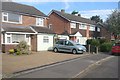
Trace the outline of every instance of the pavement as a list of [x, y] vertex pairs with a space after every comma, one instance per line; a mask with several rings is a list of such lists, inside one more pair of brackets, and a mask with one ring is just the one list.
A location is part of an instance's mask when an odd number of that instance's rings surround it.
[[90, 55], [86, 53], [84, 54], [77, 54], [73, 55], [75, 54], [65, 53], [56, 53], [49, 51], [51, 52], [45, 51], [41, 52], [33, 52], [32, 54], [28, 55], [15, 55], [17, 56], [5, 53], [2, 54], [2, 73], [3, 77], [9, 76], [13, 74], [18, 73], [22, 71], [32, 69], [38, 67], [40, 67], [46, 65], [52, 64], [58, 62], [67, 60], [81, 57], [88, 55]]
[[99, 53], [101, 54], [93, 54], [87, 55], [83, 57], [84, 56], [75, 59], [69, 60], [64, 62], [58, 63], [51, 65], [43, 67], [42, 67], [35, 69], [27, 71], [26, 71], [23, 73], [21, 73], [17, 75], [13, 76], [13, 78], [70, 78], [68, 79], [73, 78], [75, 78], [80, 75], [84, 73], [86, 71], [90, 69], [90, 68], [100, 64], [100, 63], [111, 59], [115, 57], [116, 56], [112, 56], [107, 54], [103, 54]]

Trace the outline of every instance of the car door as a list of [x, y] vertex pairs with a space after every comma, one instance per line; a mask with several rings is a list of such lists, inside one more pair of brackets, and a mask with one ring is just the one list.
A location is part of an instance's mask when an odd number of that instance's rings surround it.
[[59, 40], [59, 43], [57, 47], [58, 49], [58, 51], [64, 51], [64, 45], [65, 47], [64, 42], [62, 39], [60, 42]]
[[65, 41], [65, 45], [64, 48], [66, 52], [72, 52], [72, 51], [74, 47], [74, 45], [69, 41]]

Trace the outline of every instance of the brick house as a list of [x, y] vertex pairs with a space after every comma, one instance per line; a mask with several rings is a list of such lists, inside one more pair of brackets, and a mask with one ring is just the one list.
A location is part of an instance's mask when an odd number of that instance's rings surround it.
[[92, 21], [88, 19], [84, 18], [79, 15], [76, 15], [65, 13], [65, 10], [57, 11], [58, 10], [53, 10], [49, 13], [48, 17], [49, 15], [49, 19], [48, 24], [50, 24], [53, 31], [58, 34], [62, 34], [65, 33], [69, 35], [69, 39], [80, 43], [81, 44], [85, 45], [86, 44], [86, 40], [88, 39], [95, 38], [96, 34], [95, 36], [96, 32], [99, 36], [100, 30], [100, 29], [98, 26], [97, 28], [95, 22]]
[[2, 33], [0, 38], [2, 46], [2, 50], [3, 52], [7, 52], [10, 49], [15, 47], [19, 42], [24, 40], [25, 41], [30, 45], [30, 50], [35, 51], [47, 50], [47, 49], [53, 45], [53, 40], [54, 32], [51, 30], [47, 28], [48, 21], [48, 17], [43, 13], [37, 9], [35, 7], [21, 4], [13, 2], [2, 2], [2, 24], [1, 33]]

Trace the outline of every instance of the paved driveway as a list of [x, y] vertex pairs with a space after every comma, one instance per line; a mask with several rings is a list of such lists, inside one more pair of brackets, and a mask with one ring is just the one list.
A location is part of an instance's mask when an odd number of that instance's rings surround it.
[[16, 56], [4, 53], [3, 55], [2, 53], [2, 73], [5, 75], [9, 75], [9, 74], [23, 70], [26, 70], [27, 69], [36, 67], [44, 65], [53, 63], [69, 59], [76, 58], [82, 56], [89, 55], [85, 53], [86, 54], [79, 54], [73, 55], [75, 54], [61, 53], [57, 53], [45, 51], [43, 52], [34, 52], [33, 54], [27, 55], [22, 55]]

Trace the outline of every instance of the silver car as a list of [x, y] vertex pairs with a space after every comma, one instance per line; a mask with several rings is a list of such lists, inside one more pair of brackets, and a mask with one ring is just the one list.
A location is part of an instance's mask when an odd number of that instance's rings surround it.
[[81, 44], [74, 42], [70, 40], [58, 40], [54, 46], [53, 49], [54, 52], [62, 51], [65, 52], [72, 52], [73, 54], [86, 52], [86, 50], [85, 46], [82, 46]]

